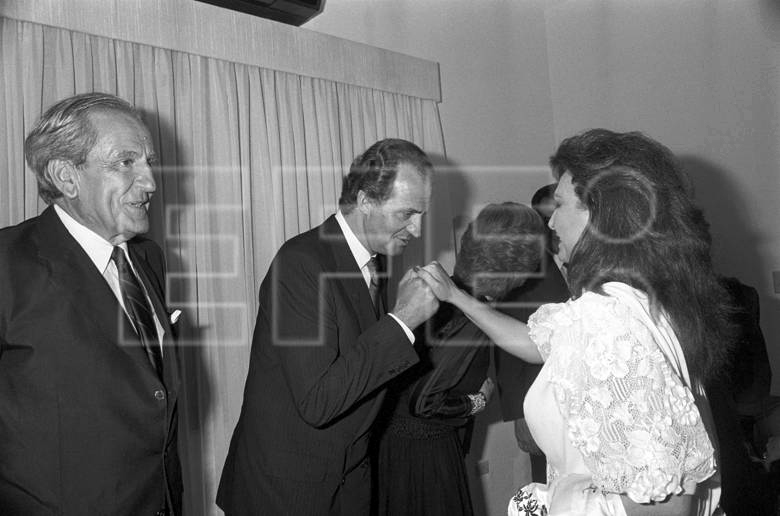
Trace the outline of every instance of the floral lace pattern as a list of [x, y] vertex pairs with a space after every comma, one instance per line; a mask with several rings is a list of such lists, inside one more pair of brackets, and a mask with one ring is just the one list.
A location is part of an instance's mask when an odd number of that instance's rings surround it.
[[524, 488], [517, 491], [517, 492], [510, 501], [508, 512], [508, 516], [547, 516], [548, 512], [547, 507], [539, 500], [534, 495], [531, 491]]
[[[624, 493], [638, 503], [664, 500], [668, 495], [694, 491], [695, 485], [711, 476], [715, 472], [714, 451], [691, 393], [670, 366], [644, 322], [617, 298], [588, 292], [568, 303], [543, 305], [529, 320], [530, 332], [549, 368], [555, 398], [566, 425], [568, 439], [579, 450], [599, 490], [610, 493]], [[557, 472], [551, 471], [551, 480]]]

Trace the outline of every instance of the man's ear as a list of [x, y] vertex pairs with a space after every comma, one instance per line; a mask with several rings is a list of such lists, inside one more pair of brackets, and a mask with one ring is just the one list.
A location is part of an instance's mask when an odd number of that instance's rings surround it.
[[48, 178], [52, 183], [66, 198], [71, 199], [78, 197], [79, 187], [78, 174], [76, 169], [70, 161], [54, 159], [48, 162], [46, 170], [46, 174]]
[[357, 207], [363, 214], [368, 215], [373, 204], [373, 200], [368, 197], [363, 190], [359, 190], [357, 194], [356, 205]]

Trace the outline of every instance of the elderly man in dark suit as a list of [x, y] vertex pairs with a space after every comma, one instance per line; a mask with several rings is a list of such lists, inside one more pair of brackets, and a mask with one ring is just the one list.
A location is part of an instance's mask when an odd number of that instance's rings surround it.
[[[503, 421], [514, 421], [516, 438], [519, 447], [530, 454], [532, 481], [546, 483], [546, 459], [532, 438], [524, 418], [523, 403], [527, 392], [541, 369], [541, 364], [530, 364], [504, 351], [499, 346], [494, 346], [494, 357]], [[566, 301], [570, 296], [567, 284], [555, 258], [557, 250], [557, 237], [553, 231], [548, 229], [545, 245], [541, 250], [542, 255], [538, 272], [521, 286], [509, 293], [503, 303], [498, 306], [499, 310], [525, 323], [541, 304], [562, 302]], [[541, 187], [532, 198], [532, 207], [540, 214], [546, 226], [555, 207], [553, 196], [557, 183]]]
[[418, 362], [411, 331], [437, 311], [438, 303], [423, 281], [410, 271], [401, 279], [394, 309], [386, 311], [381, 276], [383, 257], [401, 254], [410, 240], [421, 235], [421, 219], [429, 205], [432, 165], [422, 150], [405, 140], [388, 139], [377, 142], [354, 161], [344, 181], [338, 211], [321, 225], [286, 242], [275, 257], [259, 292], [259, 306], [241, 415], [233, 435], [216, 500], [228, 515], [275, 515], [367, 515], [370, 509], [371, 471], [368, 455], [369, 434], [382, 401], [385, 383]]
[[112, 95], [93, 93], [68, 98], [49, 108], [25, 140], [25, 155], [37, 179], [40, 196], [50, 205], [41, 215], [0, 231], [0, 481], [0, 512], [4, 515], [177, 515], [181, 504], [181, 476], [176, 444], [176, 411], [179, 380], [170, 324], [164, 305], [163, 256], [158, 246], [139, 236], [149, 229], [147, 209], [156, 185], [151, 171], [154, 157], [150, 134], [131, 105]]

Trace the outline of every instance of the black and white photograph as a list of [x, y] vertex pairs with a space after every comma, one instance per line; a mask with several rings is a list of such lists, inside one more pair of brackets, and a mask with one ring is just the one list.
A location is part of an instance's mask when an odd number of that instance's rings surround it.
[[780, 0], [0, 0], [0, 516], [780, 516]]

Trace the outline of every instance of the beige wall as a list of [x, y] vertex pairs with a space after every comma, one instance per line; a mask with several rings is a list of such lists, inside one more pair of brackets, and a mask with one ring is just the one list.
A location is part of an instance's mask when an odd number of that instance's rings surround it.
[[553, 116], [548, 75], [544, 14], [545, 1], [536, 0], [327, 0], [324, 12], [303, 27], [439, 62], [443, 101], [440, 108], [449, 163], [452, 167], [453, 180], [462, 182], [470, 201], [481, 202], [496, 200], [528, 201], [535, 188], [552, 180], [546, 165], [548, 156], [554, 145]]
[[780, 119], [780, 5], [770, 0], [652, 0], [328, 0], [323, 13], [306, 24], [307, 28], [440, 62], [442, 89], [441, 113], [448, 159], [455, 172], [465, 213], [493, 200], [528, 200], [533, 188], [550, 180], [545, 161], [560, 139], [588, 127], [602, 126], [618, 130], [640, 129], [670, 146], [688, 164], [699, 199], [712, 225], [716, 265], [722, 273], [736, 276], [757, 288], [762, 300], [763, 324], [775, 372], [774, 392], [780, 394], [780, 295], [773, 292], [772, 271], [780, 270]]
[[780, 270], [780, 117], [780, 4], [763, 0], [728, 1], [619, 0], [570, 2], [557, 5], [547, 11], [547, 37], [556, 138], [560, 138], [596, 124], [621, 130], [639, 129], [669, 145], [686, 164], [696, 189], [697, 198], [711, 224], [715, 263], [719, 270], [755, 287], [761, 296], [762, 323], [775, 373], [773, 392], [780, 394], [780, 298], [773, 290], [772, 271]]
[[[639, 129], [669, 145], [687, 163], [698, 197], [712, 225], [715, 261], [719, 270], [756, 287], [762, 300], [762, 324], [775, 370], [774, 392], [780, 395], [780, 295], [773, 292], [772, 270], [780, 270], [780, 94], [780, 5], [770, 0], [506, 0], [327, 0], [324, 12], [304, 27], [439, 62], [442, 86], [441, 114], [452, 183], [460, 193], [454, 200], [467, 215], [489, 201], [510, 200], [527, 201], [535, 188], [551, 179], [545, 161], [560, 139], [588, 127], [602, 126], [618, 130]], [[482, 494], [489, 515], [504, 515], [510, 483], [526, 480], [525, 458], [513, 449], [510, 429], [493, 412], [480, 430], [486, 436], [484, 445], [470, 461], [482, 471]]]

